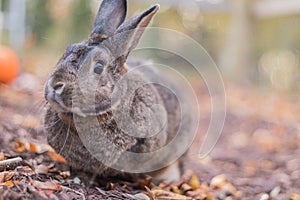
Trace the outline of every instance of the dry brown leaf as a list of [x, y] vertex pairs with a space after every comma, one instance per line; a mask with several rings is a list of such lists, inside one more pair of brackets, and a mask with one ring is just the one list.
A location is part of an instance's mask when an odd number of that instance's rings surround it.
[[11, 179], [14, 175], [15, 173], [12, 171], [6, 171], [8, 172], [4, 172], [0, 173], [1, 174], [3, 174], [3, 178], [2, 181], [0, 179], [0, 182], [6, 182], [7, 181], [11, 180]]
[[173, 186], [172, 188], [171, 186], [171, 191], [177, 194], [181, 194], [181, 193], [178, 187], [177, 186]]
[[28, 146], [28, 150], [32, 152], [37, 153], [37, 148], [36, 144], [30, 142]]
[[38, 165], [35, 169], [35, 173], [40, 174], [47, 174], [49, 172], [49, 168], [47, 166], [43, 165]]
[[159, 200], [190, 200], [193, 198], [185, 196], [171, 192], [162, 190], [157, 188], [151, 190], [152, 194]]
[[32, 142], [28, 142], [26, 143], [25, 144], [26, 148], [28, 151], [36, 153], [41, 154], [45, 152], [53, 151], [52, 147], [51, 147], [47, 144], [37, 144]]
[[178, 180], [180, 181], [174, 181], [170, 182], [169, 186], [171, 187], [175, 186], [179, 187], [185, 182], [182, 180]]
[[25, 144], [23, 142], [16, 140], [14, 142], [14, 151], [17, 153], [21, 153], [25, 152], [26, 148], [25, 149]]
[[14, 175], [14, 172], [1, 172], [0, 175], [0, 183], [3, 183], [10, 180]]
[[66, 171], [64, 172], [60, 172], [60, 175], [65, 179], [69, 177], [70, 175], [70, 171]]
[[187, 183], [183, 183], [180, 188], [185, 194], [187, 191], [190, 191], [194, 189], [189, 185]]
[[200, 182], [198, 178], [194, 172], [192, 176], [191, 177], [191, 178], [189, 182], [189, 185], [195, 190], [200, 188], [201, 187]]
[[48, 155], [54, 160], [60, 162], [67, 163], [67, 162], [63, 157], [58, 154], [54, 152], [50, 152], [49, 150]]
[[61, 186], [57, 183], [53, 181], [42, 182], [33, 180], [29, 182], [31, 183], [30, 184], [36, 188], [37, 189], [41, 191], [43, 191], [47, 194], [51, 194], [55, 192], [55, 191], [59, 191], [62, 190]]
[[225, 175], [223, 174], [219, 175], [218, 175], [214, 177], [213, 177], [210, 183], [210, 185], [212, 188], [219, 189], [223, 187], [227, 182], [227, 179]]
[[20, 183], [20, 181], [18, 180], [10, 180], [5, 182], [4, 181], [4, 185], [8, 187], [13, 187], [15, 185]]
[[28, 166], [19, 166], [21, 167], [17, 167], [17, 171], [24, 174], [28, 175], [32, 175], [36, 173]]
[[27, 150], [31, 152], [40, 154], [45, 152], [49, 151], [53, 152], [54, 151], [52, 147], [47, 144], [39, 144], [31, 142], [15, 140], [14, 143], [14, 151], [18, 153], [22, 153], [26, 151], [24, 150]]

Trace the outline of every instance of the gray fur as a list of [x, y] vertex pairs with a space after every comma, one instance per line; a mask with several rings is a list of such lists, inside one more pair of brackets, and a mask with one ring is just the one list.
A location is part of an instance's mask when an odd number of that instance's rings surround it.
[[[91, 34], [88, 40], [69, 46], [50, 76], [45, 87], [45, 97], [48, 102], [44, 119], [44, 126], [49, 144], [68, 161], [71, 166], [76, 169], [98, 174], [102, 176], [110, 176], [120, 173], [106, 166], [92, 155], [90, 149], [96, 148], [97, 153], [106, 159], [105, 162], [113, 164], [121, 157], [123, 152], [129, 151], [141, 153], [154, 151], [164, 146], [174, 138], [178, 130], [181, 118], [180, 107], [177, 98], [170, 90], [158, 85], [145, 85], [137, 90], [132, 96], [128, 96], [115, 102], [111, 107], [111, 100], [115, 85], [124, 75], [129, 70], [135, 69], [139, 65], [144, 65], [145, 61], [129, 61], [125, 64], [128, 54], [137, 44], [143, 32], [131, 32], [122, 40], [113, 36], [113, 32], [120, 33], [136, 28], [146, 28], [159, 6], [155, 6], [123, 23], [126, 12], [126, 0], [104, 0], [100, 8]], [[162, 104], [167, 112], [167, 122], [157, 135], [147, 138], [135, 138], [118, 127], [113, 113], [117, 113], [119, 109], [129, 109], [132, 119], [142, 130], [147, 122], [147, 117], [145, 113], [150, 113], [152, 104]], [[147, 77], [158, 79], [165, 79], [155, 71], [141, 71], [137, 70], [134, 74], [134, 81], [147, 81]], [[94, 62], [100, 62], [105, 62], [104, 72], [99, 76], [89, 75], [89, 71], [83, 68]], [[59, 103], [52, 101], [49, 95], [59, 81], [65, 84], [64, 90], [58, 99]], [[95, 98], [84, 95], [84, 90], [90, 90], [94, 88]], [[86, 73], [87, 78], [83, 78], [84, 86], [78, 86], [78, 79]], [[96, 106], [95, 111], [89, 107], [89, 103], [95, 101]], [[82, 139], [88, 142], [89, 150], [85, 146]], [[103, 137], [112, 143], [103, 143]], [[99, 153], [98, 145], [103, 147]], [[96, 51], [96, 56], [89, 56]], [[79, 133], [77, 127], [83, 128]], [[114, 57], [122, 51], [119, 57]], [[74, 116], [78, 119], [74, 123]], [[108, 38], [103, 37], [104, 33]]]

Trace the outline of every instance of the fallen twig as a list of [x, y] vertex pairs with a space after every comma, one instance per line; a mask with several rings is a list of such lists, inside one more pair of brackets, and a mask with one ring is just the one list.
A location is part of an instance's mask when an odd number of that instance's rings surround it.
[[23, 159], [20, 157], [15, 157], [17, 158], [13, 158], [0, 161], [0, 170], [2, 170], [8, 168], [12, 168], [12, 166], [16, 167]]

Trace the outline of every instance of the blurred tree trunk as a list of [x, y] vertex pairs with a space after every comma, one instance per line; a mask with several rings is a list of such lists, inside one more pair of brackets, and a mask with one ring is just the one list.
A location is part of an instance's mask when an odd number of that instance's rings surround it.
[[28, 11], [29, 15], [28, 18], [28, 22], [32, 28], [32, 32], [35, 37], [37, 44], [40, 45], [44, 44], [49, 36], [49, 32], [54, 22], [51, 16], [50, 10], [49, 9], [50, 1], [33, 0], [29, 2], [28, 3]]
[[254, 40], [253, 25], [253, 19], [251, 11], [252, 0], [230, 0], [233, 9], [232, 12], [232, 18], [230, 31], [228, 36], [227, 43], [225, 47], [221, 53], [220, 64], [221, 69], [224, 75], [231, 80], [236, 81], [243, 83], [247, 83], [251, 80], [253, 80], [256, 69], [256, 66], [254, 62], [253, 55]]
[[23, 49], [25, 40], [25, 31], [26, 5], [26, 1], [24, 0], [10, 0], [9, 3], [9, 19], [8, 23], [9, 35], [9, 40], [10, 46], [14, 48], [15, 50], [20, 51]]
[[70, 37], [71, 41], [69, 42], [79, 41], [84, 39], [89, 35], [93, 21], [93, 15], [91, 6], [91, 2], [88, 0], [73, 0], [71, 6], [71, 24], [70, 22], [71, 33]]

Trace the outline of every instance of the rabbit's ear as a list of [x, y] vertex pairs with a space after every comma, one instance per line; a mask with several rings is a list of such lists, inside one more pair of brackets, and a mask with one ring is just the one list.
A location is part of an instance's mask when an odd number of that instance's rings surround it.
[[125, 0], [103, 0], [101, 5], [98, 11], [90, 36], [90, 38], [100, 38], [104, 39], [113, 35], [117, 29], [124, 21], [126, 16], [127, 8], [127, 1]]
[[131, 50], [133, 50], [137, 45], [144, 31], [144, 30], [149, 24], [151, 20], [155, 14], [158, 10], [160, 6], [158, 4], [153, 6], [149, 9], [136, 16], [129, 19], [122, 24], [117, 30], [114, 37], [114, 44], [118, 49], [118, 51], [119, 55], [123, 55], [123, 56], [127, 57]]

